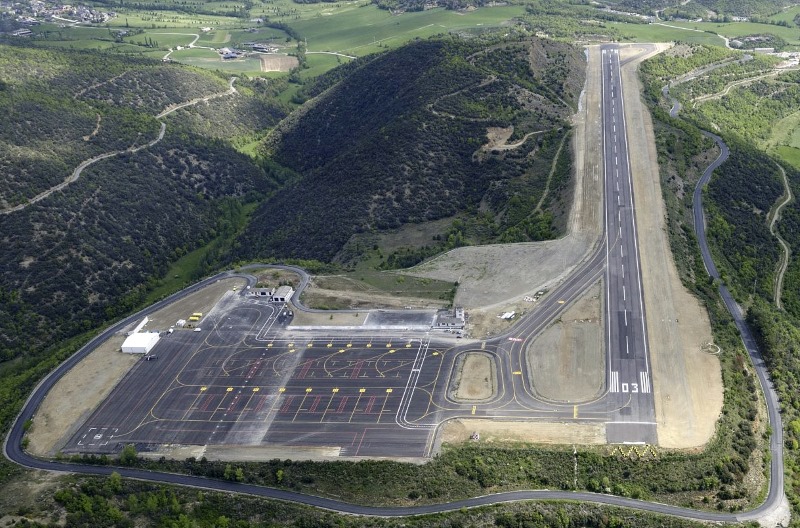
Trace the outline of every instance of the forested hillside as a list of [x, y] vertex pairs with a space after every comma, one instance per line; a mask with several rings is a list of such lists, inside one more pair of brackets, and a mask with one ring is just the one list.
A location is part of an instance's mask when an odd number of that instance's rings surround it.
[[126, 151], [132, 146], [144, 146], [157, 139], [161, 125], [155, 116], [172, 105], [228, 90], [228, 79], [204, 71], [143, 59], [115, 58], [94, 52], [64, 52], [7, 46], [0, 48], [0, 108], [6, 118], [0, 121], [0, 168], [4, 176], [0, 189], [0, 208], [26, 203], [30, 198], [64, 181], [81, 162], [107, 152], [124, 151], [88, 166], [76, 182], [20, 210], [0, 215], [0, 300], [0, 361], [40, 352], [49, 344], [76, 335], [137, 306], [143, 300], [148, 286], [164, 275], [170, 262], [220, 236], [232, 238], [244, 220], [242, 205], [271, 193], [279, 184], [250, 158], [235, 151], [230, 142], [273, 126], [287, 112], [264, 85], [242, 80], [240, 92], [198, 107], [188, 107], [166, 118], [167, 130], [163, 140], [134, 152]]
[[[747, 314], [749, 324], [757, 337], [780, 400], [785, 430], [769, 433], [782, 435], [785, 443], [786, 490], [795, 518], [800, 508], [800, 401], [797, 397], [797, 381], [800, 377], [798, 350], [800, 331], [800, 268], [797, 261], [800, 250], [800, 207], [795, 199], [784, 208], [777, 222], [777, 229], [791, 248], [788, 269], [782, 283], [782, 309], [776, 306], [776, 287], [783, 251], [770, 230], [770, 220], [784, 193], [783, 170], [795, 197], [800, 189], [800, 173], [777, 154], [773, 133], [787, 124], [781, 119], [796, 113], [798, 98], [794, 71], [765, 76], [763, 62], [732, 63], [740, 56], [719, 48], [679, 46], [647, 62], [642, 69], [647, 92], [654, 111], [659, 148], [659, 161], [669, 213], [670, 236], [679, 267], [687, 284], [706, 301], [716, 327], [715, 340], [733, 333], [730, 319], [720, 308], [720, 300], [701, 263], [691, 225], [691, 193], [700, 173], [719, 152], [698, 133], [701, 129], [713, 131], [722, 136], [730, 150], [730, 158], [716, 170], [704, 193], [708, 241], [723, 280]], [[683, 83], [673, 87], [671, 93], [682, 101], [683, 107], [679, 118], [670, 118], [666, 111], [672, 104], [661, 96], [661, 88], [671, 77]], [[740, 343], [733, 341], [720, 355], [723, 365], [740, 354]], [[726, 399], [731, 386], [726, 380]]]
[[748, 17], [761, 15], [762, 16], [770, 15], [779, 12], [782, 8], [795, 4], [790, 0], [693, 0], [697, 3], [721, 15], [731, 15]]
[[[537, 40], [522, 43], [493, 45], [451, 39], [420, 41], [378, 57], [345, 66], [350, 74], [340, 80], [334, 72], [320, 80], [322, 88], [306, 87], [307, 95], [321, 94], [284, 122], [265, 145], [266, 155], [303, 176], [298, 182], [280, 191], [260, 208], [243, 236], [239, 251], [242, 258], [287, 257], [332, 260], [354, 234], [448, 217], [480, 208], [489, 215], [489, 236], [515, 241], [549, 238], [557, 233], [552, 217], [565, 207], [564, 193], [568, 186], [571, 163], [556, 164], [556, 154], [570, 150], [561, 149], [582, 83], [583, 59], [579, 49], [567, 45]], [[512, 149], [486, 149], [488, 129], [514, 127], [508, 142], [520, 144]], [[548, 177], [555, 172], [556, 177], [545, 198]]]
[[5, 117], [0, 122], [0, 170], [4, 176], [0, 185], [0, 208], [17, 205], [64, 180], [81, 161], [112, 150], [122, 150], [147, 143], [158, 137], [159, 125], [153, 116], [170, 105], [226, 89], [226, 80], [206, 72], [134, 58], [113, 58], [98, 53], [76, 52], [68, 53], [15, 46], [0, 46], [0, 112]]

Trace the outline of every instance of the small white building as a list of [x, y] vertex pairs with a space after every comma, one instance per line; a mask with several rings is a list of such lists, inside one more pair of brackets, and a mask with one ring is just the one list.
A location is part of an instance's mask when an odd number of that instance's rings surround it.
[[279, 286], [275, 291], [272, 296], [272, 302], [289, 302], [294, 292], [293, 288], [290, 286]]
[[127, 353], [136, 353], [145, 354], [149, 353], [158, 341], [160, 335], [156, 332], [144, 332], [142, 333], [134, 333], [127, 338], [122, 345], [122, 352]]
[[465, 326], [465, 313], [463, 307], [456, 307], [451, 311], [446, 311], [444, 310], [437, 313], [434, 327], [441, 329], [463, 329]]

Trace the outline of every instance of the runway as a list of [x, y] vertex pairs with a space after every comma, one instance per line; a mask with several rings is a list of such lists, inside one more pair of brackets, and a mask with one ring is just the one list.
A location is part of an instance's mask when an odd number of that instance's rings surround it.
[[624, 93], [621, 84], [619, 48], [614, 45], [601, 46], [602, 74], [602, 112], [605, 185], [606, 247], [606, 271], [605, 275], [606, 297], [605, 319], [607, 332], [608, 386], [609, 394], [630, 395], [629, 404], [615, 414], [613, 422], [607, 426], [607, 438], [610, 443], [656, 443], [656, 425], [644, 306], [640, 259], [637, 236], [633, 189], [624, 112]]

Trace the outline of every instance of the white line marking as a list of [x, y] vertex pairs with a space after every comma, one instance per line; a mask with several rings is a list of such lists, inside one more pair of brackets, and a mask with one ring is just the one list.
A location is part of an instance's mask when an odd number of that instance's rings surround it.
[[644, 393], [650, 393], [651, 390], [650, 387], [649, 377], [648, 373], [643, 371], [644, 372], [640, 372], [641, 388], [641, 392]]
[[624, 284], [622, 288], [623, 296], [623, 301], [627, 300], [626, 299], [626, 291], [625, 286]]
[[[608, 227], [610, 223], [609, 215], [610, 215], [609, 207], [607, 206], [608, 194], [606, 190], [604, 198], [605, 204], [605, 215], [606, 261], [605, 271], [606, 299], [606, 314], [610, 314], [610, 274], [611, 276], [609, 233]], [[602, 150], [604, 159], [603, 168], [604, 185], [603, 190], [607, 189], [606, 184], [608, 180], [608, 176], [607, 172], [608, 164], [605, 158], [606, 137], [605, 130], [606, 121], [605, 112], [601, 112], [601, 118], [603, 127], [602, 140]], [[610, 318], [607, 318], [606, 331], [607, 329], [607, 344], [606, 348], [607, 358], [607, 365], [611, 365], [611, 325]], [[604, 73], [603, 61], [601, 61], [601, 108], [607, 103], [606, 93], [606, 79]], [[611, 372], [611, 392], [617, 392], [618, 376], [618, 372]], [[620, 170], [616, 167], [616, 171], [617, 177]], [[602, 50], [604, 55], [607, 50]], [[615, 103], [612, 98], [612, 105]]]
[[629, 353], [629, 342], [627, 334], [626, 336], [626, 355], [630, 354]]
[[624, 263], [621, 267], [622, 271], [622, 277], [624, 280], [625, 275], [624, 268]]
[[627, 314], [627, 310], [625, 310], [623, 311], [624, 315], [625, 326], [628, 326]]
[[617, 198], [618, 206], [620, 206], [621, 205], [620, 198], [619, 194], [618, 196], [617, 194]]

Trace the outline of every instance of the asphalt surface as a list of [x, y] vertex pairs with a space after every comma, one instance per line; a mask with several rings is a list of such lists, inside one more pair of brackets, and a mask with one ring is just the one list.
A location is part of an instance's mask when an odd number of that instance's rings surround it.
[[[286, 307], [228, 294], [201, 322], [203, 332], [178, 330], [160, 340], [149, 356], [158, 359], [139, 361], [61, 450], [65, 453], [116, 453], [126, 444], [133, 443], [139, 451], [153, 450], [165, 444], [196, 445], [269, 445], [338, 448], [340, 456], [388, 456], [417, 457], [430, 456], [435, 424], [410, 423], [432, 413], [430, 397], [424, 387], [432, 385], [439, 374], [445, 348], [431, 348], [430, 340], [392, 336], [292, 336], [287, 333]], [[408, 383], [414, 369], [414, 386]]]
[[611, 394], [619, 394], [621, 406], [607, 426], [607, 438], [610, 443], [656, 443], [656, 426], [649, 357], [634, 204], [632, 176], [630, 168], [621, 79], [619, 50], [613, 45], [601, 46], [602, 74], [602, 92], [601, 96], [605, 185], [606, 243], [606, 321], [609, 382], [608, 389]]
[[[771, 459], [770, 490], [766, 501], [759, 507], [746, 513], [732, 514], [701, 511], [607, 495], [544, 490], [511, 492], [485, 496], [450, 503], [402, 508], [393, 507], [379, 508], [348, 504], [334, 500], [268, 488], [190, 476], [159, 473], [123, 468], [88, 466], [38, 459], [22, 451], [23, 423], [31, 418], [46, 394], [59, 378], [101, 343], [136, 320], [220, 279], [237, 275], [229, 273], [222, 273], [190, 287], [112, 326], [100, 334], [40, 382], [27, 401], [4, 444], [4, 453], [10, 459], [27, 467], [56, 471], [67, 471], [102, 475], [116, 471], [126, 477], [226, 491], [246, 493], [263, 497], [296, 502], [345, 513], [379, 516], [404, 516], [451, 511], [457, 509], [521, 500], [577, 500], [624, 507], [698, 520], [733, 522], [757, 519], [764, 513], [773, 509], [781, 498], [783, 486], [781, 434], [773, 434], [770, 441]], [[526, 343], [556, 317], [574, 300], [603, 275], [606, 268], [607, 246], [603, 240], [569, 278], [542, 300], [537, 309], [507, 333], [491, 342], [484, 343], [483, 347], [499, 358], [506, 355], [503, 362], [509, 370], [521, 367], [525, 360], [524, 348]], [[429, 341], [426, 345], [420, 340], [403, 393], [395, 412], [397, 425], [413, 428], [427, 429], [426, 421], [432, 413], [422, 412], [418, 402], [414, 402], [417, 387], [428, 386], [440, 378], [429, 381], [421, 377], [422, 363], [432, 355]], [[744, 343], [753, 359], [757, 374], [766, 394], [771, 428], [775, 431], [782, 431], [776, 395], [768, 379], [766, 368], [738, 307], [725, 287], [721, 285], [720, 292], [742, 334]], [[534, 395], [528, 393], [529, 382], [525, 380], [525, 369], [503, 374], [503, 382], [508, 389], [497, 395], [493, 403], [499, 402], [507, 394], [529, 396], [523, 403], [535, 406], [544, 405]], [[439, 372], [446, 372], [459, 353], [475, 348], [475, 344], [465, 344], [448, 350], [440, 361]], [[222, 331], [209, 346], [222, 347], [237, 344], [232, 327], [229, 335]], [[698, 233], [704, 260], [710, 273], [716, 272], [703, 233]], [[609, 393], [618, 396], [622, 394], [609, 392], [595, 402], [599, 414], [610, 409]], [[218, 365], [203, 373], [203, 362], [194, 375], [215, 378]], [[240, 365], [242, 373], [252, 368], [259, 358], [248, 358]], [[632, 223], [626, 225], [619, 215], [619, 228], [636, 229]], [[213, 412], [225, 414], [228, 407], [216, 405]], [[713, 165], [698, 185], [699, 190], [713, 171]], [[186, 407], [189, 412], [206, 412], [195, 405]], [[303, 284], [300, 289], [308, 283], [308, 275], [302, 272]], [[357, 350], [367, 350], [366, 343], [359, 342]], [[151, 374], [150, 378], [166, 378], [157, 372]], [[618, 75], [618, 69], [612, 73], [603, 69], [606, 75]], [[246, 276], [250, 285], [254, 285], [254, 277]], [[264, 338], [271, 334], [258, 332], [257, 336]], [[702, 204], [695, 201], [695, 213], [697, 218], [697, 209]], [[429, 397], [426, 409], [430, 409], [433, 402]], [[308, 360], [317, 361], [321, 359], [311, 355]], [[240, 412], [254, 412], [244, 406]], [[613, 343], [609, 350], [610, 355], [615, 352]], [[306, 373], [315, 368], [313, 361]], [[620, 356], [619, 341], [615, 353]], [[238, 399], [231, 411], [237, 411]], [[290, 347], [284, 343], [287, 354]], [[569, 412], [565, 406], [560, 412]], [[307, 409], [301, 404], [297, 409]], [[288, 393], [287, 384], [282, 384]], [[414, 390], [407, 390], [413, 385]]]

